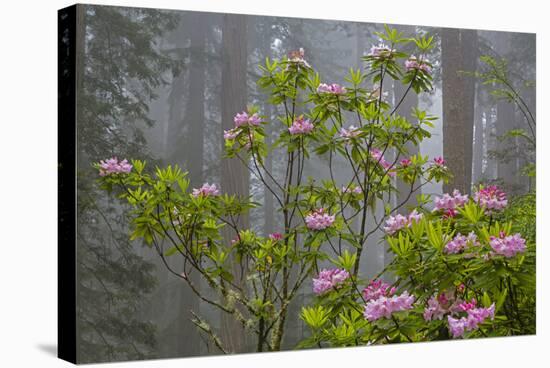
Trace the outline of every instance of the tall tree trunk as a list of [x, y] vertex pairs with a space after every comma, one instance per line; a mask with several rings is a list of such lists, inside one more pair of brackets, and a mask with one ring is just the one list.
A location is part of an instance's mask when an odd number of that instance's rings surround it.
[[476, 108], [476, 116], [474, 124], [474, 135], [473, 158], [473, 174], [472, 181], [474, 184], [479, 182], [483, 178], [484, 140], [483, 124], [484, 114], [484, 109], [478, 101]]
[[[497, 177], [502, 180], [506, 189], [511, 190], [515, 187], [517, 173], [515, 154], [509, 154], [510, 151], [516, 150], [515, 139], [507, 139], [500, 142], [497, 139], [497, 150], [502, 157], [502, 159], [497, 160]], [[497, 110], [496, 133], [497, 137], [501, 137], [515, 126], [515, 106], [514, 104], [504, 100], [499, 100], [497, 103]]]
[[477, 30], [463, 30], [444, 28], [441, 32], [441, 39], [443, 78], [443, 152], [448, 165], [454, 177], [449, 183], [444, 185], [444, 191], [449, 192], [456, 188], [465, 193], [470, 193], [472, 173], [472, 152], [475, 88], [475, 82], [472, 77], [459, 74], [463, 71], [475, 71], [477, 63]]
[[[234, 125], [233, 119], [234, 115], [246, 108], [247, 84], [246, 72], [247, 68], [246, 19], [246, 15], [226, 14], [223, 17], [222, 42], [222, 80], [221, 97], [222, 109], [221, 113], [222, 125], [222, 130], [232, 129]], [[224, 159], [221, 164], [221, 187], [224, 193], [233, 194], [243, 197], [249, 197], [249, 174], [247, 170], [237, 158]], [[238, 353], [245, 351], [245, 335], [242, 326], [233, 317], [222, 312], [222, 340], [229, 351]], [[231, 240], [237, 235], [227, 227], [223, 231], [224, 238], [227, 244], [231, 244]], [[240, 229], [248, 228], [249, 222], [247, 216], [241, 216], [238, 225]], [[236, 260], [232, 260], [235, 274], [241, 274], [240, 265], [236, 264]], [[225, 144], [222, 138], [221, 145]], [[221, 131], [220, 137], [224, 136]]]
[[[185, 169], [189, 172], [188, 177], [192, 187], [199, 187], [203, 181], [204, 143], [205, 111], [204, 107], [205, 95], [205, 77], [206, 73], [205, 54], [206, 39], [208, 27], [207, 21], [209, 17], [204, 14], [198, 13], [189, 18], [190, 34], [189, 61], [188, 66], [188, 95], [183, 124], [187, 129], [188, 134], [180, 139], [179, 146], [183, 148], [184, 155], [183, 159], [186, 163]], [[193, 317], [190, 311], [198, 312], [200, 305], [199, 301], [187, 287], [181, 294], [180, 311], [176, 325], [178, 326], [181, 332], [181, 337], [178, 342], [179, 348], [187, 354], [198, 351], [200, 347], [200, 341], [196, 335], [196, 328], [191, 321]], [[200, 288], [200, 279], [194, 273], [191, 277], [192, 282]]]

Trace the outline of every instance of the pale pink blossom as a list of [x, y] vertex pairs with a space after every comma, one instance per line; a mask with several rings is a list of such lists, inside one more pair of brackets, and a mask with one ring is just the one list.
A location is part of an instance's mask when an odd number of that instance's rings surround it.
[[323, 93], [337, 95], [341, 95], [346, 93], [346, 88], [335, 83], [331, 84], [329, 84], [321, 83], [317, 88], [317, 92], [319, 93]]
[[444, 252], [451, 254], [456, 254], [461, 252], [473, 246], [479, 246], [480, 244], [477, 239], [475, 232], [471, 232], [466, 236], [459, 233], [454, 238], [454, 239], [447, 243], [444, 248]]
[[415, 297], [411, 295], [406, 291], [400, 295], [386, 296], [380, 296], [379, 298], [368, 301], [365, 306], [364, 312], [364, 316], [367, 320], [372, 322], [381, 318], [391, 318], [392, 314], [396, 312], [410, 310], [415, 300]]
[[420, 70], [426, 73], [430, 73], [431, 72], [431, 68], [428, 60], [418, 60], [415, 55], [411, 55], [405, 62], [405, 67], [407, 71], [416, 70]]
[[411, 226], [413, 222], [419, 222], [423, 217], [423, 213], [418, 213], [415, 208], [408, 216], [404, 216], [400, 214], [394, 216], [390, 216], [386, 221], [386, 225], [383, 229], [387, 234], [392, 235], [399, 230]]
[[99, 161], [99, 176], [105, 176], [113, 174], [118, 174], [122, 173], [126, 174], [130, 172], [133, 166], [125, 159], [120, 161], [115, 157]]
[[192, 194], [195, 197], [203, 196], [204, 197], [212, 196], [216, 196], [220, 195], [220, 192], [215, 184], [204, 183], [200, 188], [197, 188], [193, 189]]
[[346, 193], [361, 194], [362, 192], [362, 190], [360, 186], [343, 186], [342, 189], [342, 193]]
[[519, 253], [525, 252], [526, 248], [526, 242], [519, 233], [515, 233], [517, 234], [506, 236], [502, 233], [499, 237], [491, 236], [489, 244], [495, 253], [503, 256], [509, 258], [513, 257]]
[[501, 210], [506, 207], [508, 203], [506, 193], [498, 188], [497, 186], [489, 186], [479, 190], [479, 191], [474, 194], [474, 201], [485, 208], [489, 213], [493, 210]]
[[370, 150], [370, 154], [373, 159], [385, 170], [386, 170], [388, 175], [392, 177], [396, 175], [395, 171], [391, 170], [392, 164], [386, 161], [381, 150], [377, 148], [374, 148]]
[[326, 212], [324, 208], [319, 209], [314, 211], [309, 214], [305, 217], [306, 226], [312, 230], [323, 230], [329, 227], [334, 223], [335, 219], [335, 215], [330, 215]]
[[335, 289], [341, 286], [350, 276], [350, 275], [346, 270], [342, 269], [322, 269], [317, 278], [313, 278], [313, 292], [318, 295], [324, 294], [330, 290]]
[[432, 296], [428, 301], [428, 305], [424, 310], [423, 316], [426, 321], [436, 320], [441, 320], [447, 314], [454, 315], [462, 311], [459, 306], [464, 302], [459, 299], [455, 299], [455, 294], [453, 290], [448, 290], [450, 291], [445, 291], [436, 296]]
[[456, 209], [463, 206], [468, 200], [468, 195], [462, 195], [459, 191], [455, 189], [451, 195], [446, 193], [441, 197], [436, 197], [434, 202], [435, 206], [434, 211], [446, 211], [450, 210], [450, 212], [445, 213], [450, 217], [454, 217], [456, 214]]
[[303, 134], [307, 134], [311, 132], [314, 128], [314, 125], [307, 119], [305, 119], [302, 117], [297, 118], [288, 129], [290, 134], [295, 135]]
[[238, 113], [236, 114], [234, 118], [235, 127], [239, 127], [247, 125], [252, 126], [257, 126], [261, 123], [261, 119], [258, 114], [255, 113], [249, 116], [248, 112], [242, 111], [244, 112]]
[[391, 286], [390, 284], [386, 283], [381, 280], [372, 280], [367, 287], [362, 290], [363, 298], [366, 302], [377, 299], [383, 296], [391, 296], [396, 292], [396, 288]]
[[379, 59], [383, 58], [387, 58], [391, 56], [392, 56], [392, 54], [396, 52], [396, 50], [389, 47], [382, 43], [380, 43], [380, 44], [372, 46], [368, 55]]
[[466, 331], [472, 331], [478, 329], [479, 324], [483, 323], [489, 316], [492, 320], [494, 317], [495, 307], [494, 303], [488, 308], [475, 308], [473, 307], [466, 310], [467, 315], [463, 317], [459, 318], [455, 318], [450, 315], [448, 317], [448, 327], [451, 334], [453, 338], [462, 337]]

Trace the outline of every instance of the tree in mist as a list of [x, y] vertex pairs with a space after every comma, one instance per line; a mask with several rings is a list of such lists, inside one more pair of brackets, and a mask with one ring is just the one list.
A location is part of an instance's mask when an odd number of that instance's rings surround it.
[[444, 185], [444, 192], [448, 192], [455, 188], [464, 193], [470, 193], [472, 181], [472, 152], [475, 93], [475, 84], [472, 79], [462, 74], [462, 72], [474, 72], [477, 64], [477, 30], [464, 30], [445, 28], [441, 30], [441, 61], [443, 73], [443, 147], [444, 157], [454, 177], [451, 183]]
[[[247, 100], [247, 50], [246, 39], [247, 17], [243, 15], [224, 14], [223, 18], [222, 39], [222, 54], [221, 119], [222, 130], [219, 135], [223, 137], [223, 130], [228, 130], [232, 128], [235, 111], [241, 111], [246, 108]], [[234, 158], [223, 161], [221, 165], [221, 187], [225, 192], [237, 195], [242, 198], [247, 198], [249, 194], [249, 173], [238, 159]], [[227, 314], [222, 312], [222, 340], [231, 351], [242, 352], [246, 346], [244, 331], [241, 325]], [[236, 224], [240, 228], [247, 228], [249, 223], [247, 216], [241, 216]], [[234, 238], [234, 234], [228, 228], [224, 233], [224, 239], [229, 245]], [[233, 268], [238, 270], [237, 260], [233, 260]], [[220, 144], [225, 145], [223, 138]]]
[[78, 154], [77, 263], [77, 334], [78, 344], [77, 359], [80, 363], [149, 358], [156, 356], [155, 326], [141, 317], [143, 299], [151, 293], [156, 284], [153, 274], [154, 266], [142, 258], [127, 236], [126, 208], [98, 196], [97, 188], [90, 179], [91, 163], [101, 156], [116, 154], [130, 156], [138, 154], [146, 157], [142, 127], [154, 123], [147, 117], [149, 101], [155, 97], [153, 90], [163, 83], [161, 76], [173, 63], [156, 49], [156, 39], [174, 24], [174, 18], [155, 10], [102, 7], [78, 5], [77, 10], [77, 102]]

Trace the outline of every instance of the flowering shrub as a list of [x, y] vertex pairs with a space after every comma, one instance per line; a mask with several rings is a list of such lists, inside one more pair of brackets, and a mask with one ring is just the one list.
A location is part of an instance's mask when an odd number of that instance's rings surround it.
[[[133, 207], [131, 239], [142, 238], [153, 248], [172, 274], [184, 280], [200, 299], [233, 317], [257, 340], [257, 350], [280, 350], [290, 305], [303, 287], [311, 287], [315, 295], [314, 306], [304, 306], [300, 315], [312, 332], [299, 346], [339, 346], [460, 337], [529, 333], [534, 327], [526, 315], [532, 313], [533, 297], [524, 286], [534, 284], [534, 252], [532, 244], [514, 233], [511, 221], [501, 221], [505, 198], [496, 188], [480, 188], [473, 199], [458, 192], [444, 195], [431, 204], [428, 196], [419, 196], [419, 206], [402, 216], [403, 206], [425, 183], [446, 181], [451, 177], [443, 159], [409, 154], [407, 147], [430, 137], [429, 128], [435, 118], [416, 108], [412, 113], [414, 122], [396, 113], [405, 95], [392, 107], [385, 99], [384, 82], [390, 79], [408, 86], [406, 94], [431, 90], [431, 66], [423, 56], [416, 57], [398, 51], [397, 46], [413, 41], [418, 55], [425, 55], [433, 45], [432, 37], [408, 38], [390, 28], [378, 35], [387, 43], [374, 46], [365, 58], [367, 72], [351, 69], [343, 84], [325, 84], [306, 60], [303, 48], [280, 60], [266, 60], [259, 83], [282, 114], [269, 122], [254, 105], [235, 115], [233, 128], [224, 132], [226, 158], [239, 159], [273, 196], [283, 219], [280, 232], [262, 235], [238, 226], [238, 219], [257, 204], [224, 191], [215, 184], [206, 183], [199, 188], [190, 188], [186, 175], [177, 165], [148, 170], [144, 161], [110, 161], [97, 164], [103, 189], [115, 191]], [[381, 228], [394, 258], [385, 271], [385, 277], [398, 278], [392, 285], [378, 280], [364, 280], [360, 267], [366, 246], [378, 246]], [[304, 178], [304, 163], [312, 156], [322, 157], [327, 163], [327, 177], [320, 181]], [[282, 149], [287, 157], [284, 177], [278, 179], [263, 164], [273, 149]], [[198, 315], [193, 322], [225, 353], [224, 344], [205, 320]], [[281, 122], [284, 126], [272, 148], [264, 143], [265, 125]], [[403, 201], [390, 206], [399, 181], [410, 187]], [[341, 160], [351, 169], [349, 177], [335, 178], [334, 160]], [[211, 290], [201, 291], [189, 275], [195, 272]], [[165, 259], [176, 255], [184, 260], [182, 268], [175, 269]], [[376, 203], [385, 203], [385, 217], [372, 216]], [[321, 263], [330, 261], [334, 265], [317, 272]], [[221, 235], [224, 228], [231, 233], [232, 240]], [[484, 307], [466, 307], [465, 300], [470, 303]]]
[[[426, 203], [414, 210], [423, 214], [410, 223], [409, 217], [398, 215], [387, 219], [386, 239], [395, 257], [385, 271], [398, 279], [392, 284], [373, 279], [361, 293], [358, 287], [350, 288], [346, 304], [335, 310], [332, 306], [326, 317], [326, 323], [314, 330], [312, 337], [304, 342], [303, 346], [324, 344], [334, 346], [406, 341], [425, 341], [437, 339], [508, 335], [534, 333], [535, 302], [534, 297], [535, 258], [533, 246], [518, 233], [514, 233], [513, 223], [498, 221], [506, 218], [503, 206], [488, 208], [478, 200], [489, 191], [481, 186], [470, 199], [457, 192], [436, 198], [433, 204]], [[316, 302], [322, 313], [331, 294], [320, 294]], [[442, 197], [457, 213], [453, 216], [446, 216], [447, 205], [441, 207]], [[349, 281], [358, 286], [366, 282], [359, 277]], [[489, 192], [504, 195], [497, 187], [490, 187]], [[357, 311], [364, 309], [363, 320]]]

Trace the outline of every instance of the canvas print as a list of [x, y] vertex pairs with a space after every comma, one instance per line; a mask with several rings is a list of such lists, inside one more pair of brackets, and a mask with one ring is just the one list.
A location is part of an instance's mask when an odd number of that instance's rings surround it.
[[86, 5], [78, 5], [59, 11], [60, 305], [59, 356], [78, 363], [85, 363], [452, 340], [536, 334], [535, 257], [536, 38], [535, 34], [327, 20]]

